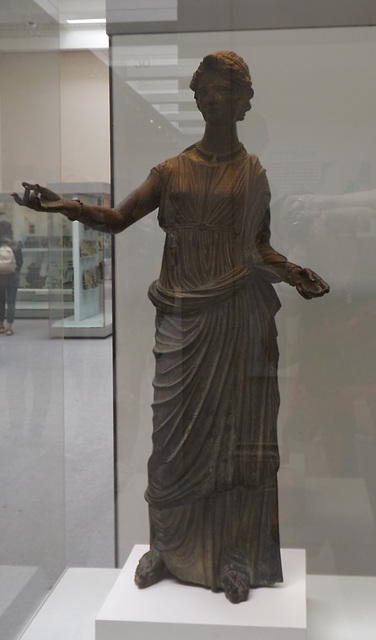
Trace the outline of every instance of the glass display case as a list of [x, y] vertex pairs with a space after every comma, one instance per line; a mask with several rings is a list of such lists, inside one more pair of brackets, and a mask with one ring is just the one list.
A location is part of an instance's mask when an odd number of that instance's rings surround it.
[[[51, 293], [50, 318], [50, 337], [106, 337], [112, 333], [112, 243], [111, 236], [93, 230], [77, 222], [72, 222], [61, 216], [49, 215], [49, 240], [50, 248], [49, 281]], [[77, 198], [86, 203], [98, 206], [102, 205], [110, 206], [110, 186], [106, 184], [80, 183], [72, 183], [60, 185], [54, 184], [48, 185], [52, 190], [62, 192], [63, 197], [69, 199]], [[60, 295], [53, 295], [60, 291]]]
[[[66, 539], [64, 395], [64, 368], [62, 342], [49, 340], [48, 326], [49, 304], [48, 264], [49, 260], [48, 217], [17, 206], [9, 194], [21, 189], [21, 181], [34, 173], [47, 176], [52, 182], [61, 176], [60, 127], [59, 60], [55, 50], [58, 45], [58, 30], [52, 28], [48, 35], [49, 51], [27, 50], [30, 41], [20, 35], [17, 39], [22, 45], [22, 52], [9, 52], [10, 38], [5, 37], [15, 2], [1, 8], [0, 48], [1, 52], [0, 79], [1, 108], [0, 131], [2, 156], [0, 170], [0, 221], [5, 220], [12, 224], [14, 240], [22, 244], [23, 259], [12, 335], [0, 335], [1, 457], [0, 480], [1, 488], [0, 603], [0, 637], [15, 640], [41, 605], [66, 567]], [[38, 42], [41, 50], [47, 38], [41, 36]], [[27, 2], [21, 8], [27, 12]]]
[[[279, 381], [281, 404], [278, 426], [282, 466], [279, 470], [281, 546], [306, 549], [309, 585], [339, 584], [338, 605], [343, 606], [354, 584], [361, 594], [376, 585], [375, 418], [376, 353], [374, 348], [375, 308], [375, 262], [376, 170], [374, 113], [376, 108], [375, 72], [367, 63], [376, 53], [375, 27], [356, 28], [271, 30], [165, 34], [113, 35], [112, 40], [112, 87], [114, 143], [114, 194], [118, 202], [145, 180], [151, 168], [189, 148], [203, 136], [203, 124], [188, 83], [204, 55], [223, 49], [237, 52], [249, 65], [255, 92], [251, 110], [239, 127], [239, 136], [248, 152], [257, 155], [266, 169], [272, 193], [271, 214], [272, 246], [298, 264], [311, 267], [329, 283], [332, 291], [325, 298], [307, 302], [285, 284], [275, 285], [283, 307], [277, 315], [280, 354]], [[147, 484], [146, 467], [151, 450], [153, 378], [154, 309], [146, 295], [150, 282], [158, 278], [165, 235], [159, 226], [156, 211], [116, 237], [117, 271], [128, 274], [127, 280], [116, 282], [117, 324], [123, 328], [117, 344], [117, 436], [118, 538], [120, 562], [126, 559], [134, 543], [147, 542], [149, 517], [142, 495]]]

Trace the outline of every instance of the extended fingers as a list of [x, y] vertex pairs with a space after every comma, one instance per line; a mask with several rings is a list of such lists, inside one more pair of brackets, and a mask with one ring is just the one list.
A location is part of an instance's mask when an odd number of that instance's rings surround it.
[[297, 290], [302, 297], [308, 300], [315, 298], [324, 296], [325, 294], [329, 292], [329, 288], [326, 284], [326, 287], [318, 286], [313, 289], [309, 289], [303, 286], [296, 286]]
[[11, 194], [17, 204], [21, 206], [25, 206], [32, 209], [39, 211], [42, 209], [41, 204], [39, 197], [40, 190], [39, 185], [30, 184], [30, 183], [23, 182], [22, 185], [24, 188], [24, 192], [22, 198], [16, 193]]
[[55, 201], [60, 199], [59, 195], [49, 189], [38, 184], [32, 184], [25, 182], [22, 183], [25, 189], [25, 193], [27, 190], [28, 192], [32, 191], [32, 196], [35, 197], [40, 198], [43, 200]]
[[51, 202], [59, 200], [60, 196], [51, 190], [37, 184], [30, 183], [23, 181], [22, 185], [24, 189], [24, 193], [22, 199], [15, 193], [12, 195], [17, 203], [22, 206], [26, 206], [35, 210], [42, 210], [43, 208], [42, 204], [46, 206], [46, 201]]
[[32, 197], [38, 198], [38, 197], [40, 193], [40, 188], [38, 184], [33, 184], [26, 182], [22, 182], [22, 186], [24, 187], [24, 201], [26, 202]]
[[40, 187], [39, 186], [38, 184], [32, 184], [25, 181], [24, 182], [23, 180], [22, 185], [24, 188], [28, 188], [29, 190], [33, 190]]
[[[16, 192], [11, 193], [11, 195], [14, 199], [17, 204], [21, 206], [30, 206], [30, 188], [25, 186], [23, 194], [21, 198]], [[24, 187], [24, 182], [23, 185]]]
[[28, 206], [29, 206], [34, 209], [39, 210], [41, 209], [41, 205], [39, 193], [39, 185], [34, 185], [33, 192], [29, 192], [31, 191], [30, 187], [25, 187], [25, 190], [24, 199]]
[[306, 268], [304, 271], [310, 282], [314, 283], [316, 287], [314, 295], [319, 296], [326, 294], [330, 291], [330, 287], [323, 279], [310, 269]]

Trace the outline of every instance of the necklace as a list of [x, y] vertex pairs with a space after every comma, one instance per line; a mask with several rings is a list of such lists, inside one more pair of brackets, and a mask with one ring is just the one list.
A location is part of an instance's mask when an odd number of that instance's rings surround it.
[[217, 162], [235, 157], [237, 155], [241, 152], [245, 152], [245, 149], [242, 143], [239, 142], [236, 148], [228, 152], [219, 154], [219, 153], [216, 154], [212, 152], [207, 151], [203, 149], [199, 141], [195, 146], [199, 153], [206, 158], [213, 161]]

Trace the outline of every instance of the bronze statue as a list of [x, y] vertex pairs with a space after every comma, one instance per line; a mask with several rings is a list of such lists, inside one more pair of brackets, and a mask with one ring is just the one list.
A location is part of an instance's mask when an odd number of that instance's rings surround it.
[[113, 210], [65, 200], [41, 186], [24, 183], [24, 198], [12, 194], [18, 204], [42, 211], [55, 211], [103, 232], [118, 233], [159, 207], [158, 220], [166, 235], [160, 278], [150, 286], [149, 296], [156, 309], [153, 451], [148, 464], [148, 485], [146, 493], [150, 517], [150, 550], [141, 558], [134, 579], [140, 588], [148, 587], [167, 575], [222, 591], [234, 604], [246, 600], [250, 588], [282, 582], [278, 521], [277, 478], [279, 459], [276, 427], [279, 402], [277, 378], [278, 351], [274, 316], [281, 305], [271, 283], [285, 281], [307, 299], [324, 295], [330, 288], [317, 274], [289, 262], [269, 245], [270, 191], [265, 172], [256, 156], [248, 155], [237, 135], [237, 121], [244, 118], [254, 92], [247, 64], [233, 52], [223, 51], [204, 57], [190, 84], [206, 124], [204, 138], [175, 157], [155, 167], [145, 182]]

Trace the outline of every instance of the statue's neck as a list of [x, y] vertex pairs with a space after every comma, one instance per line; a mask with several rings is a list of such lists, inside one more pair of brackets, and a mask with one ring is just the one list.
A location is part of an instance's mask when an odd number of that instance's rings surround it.
[[207, 123], [205, 129], [204, 135], [200, 143], [201, 148], [206, 152], [217, 155], [229, 153], [235, 150], [240, 144], [237, 133], [236, 123], [231, 123], [230, 125], [218, 126], [212, 126]]

